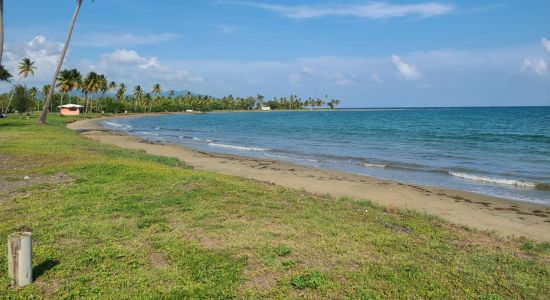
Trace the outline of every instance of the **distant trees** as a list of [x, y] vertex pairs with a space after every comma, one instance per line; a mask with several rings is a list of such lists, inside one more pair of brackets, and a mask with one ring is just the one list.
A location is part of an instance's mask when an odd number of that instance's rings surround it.
[[63, 105], [63, 97], [72, 91], [78, 89], [82, 83], [81, 73], [74, 69], [69, 70], [65, 69], [66, 70], [61, 71], [58, 77], [56, 86], [62, 94], [60, 104]]
[[334, 99], [333, 99], [327, 103], [328, 106], [332, 109], [333, 109], [340, 104], [340, 100]]
[[[149, 94], [145, 93], [141, 85], [136, 85], [129, 94], [125, 83], [108, 82], [106, 76], [91, 71], [83, 77], [78, 70], [62, 70], [56, 83], [59, 93], [53, 93], [49, 105], [53, 106], [48, 111], [56, 111], [59, 104], [65, 103], [73, 103], [85, 106], [84, 113], [101, 112], [121, 113], [126, 111], [131, 112], [171, 112], [184, 111], [190, 109], [198, 111], [229, 110], [250, 110], [264, 106], [268, 106], [273, 110], [284, 110], [319, 109], [323, 107], [336, 108], [341, 102], [337, 99], [332, 99], [326, 102], [318, 98], [307, 98], [303, 100], [295, 94], [287, 97], [273, 98], [267, 101], [263, 95], [244, 97], [237, 97], [230, 95], [219, 98], [206, 95], [198, 95], [188, 92], [182, 95], [178, 95], [172, 90], [166, 96], [162, 95], [162, 88], [160, 84], [154, 84]], [[30, 100], [38, 106], [38, 100], [36, 96], [38, 92], [38, 88], [32, 88], [28, 90]], [[50, 86], [46, 85], [41, 88], [41, 95], [47, 95], [50, 91]], [[116, 89], [115, 94], [111, 95], [106, 92]], [[70, 93], [77, 91], [77, 96]], [[4, 94], [1, 99], [6, 99]]]
[[29, 94], [29, 92], [25, 87], [25, 86], [19, 84], [15, 86], [13, 92], [13, 96], [14, 108], [21, 114], [25, 113], [29, 113], [32, 109], [33, 105], [33, 102]]

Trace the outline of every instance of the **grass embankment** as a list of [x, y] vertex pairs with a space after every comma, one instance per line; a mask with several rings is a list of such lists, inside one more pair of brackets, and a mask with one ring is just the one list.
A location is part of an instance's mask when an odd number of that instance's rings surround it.
[[550, 244], [520, 240], [502, 240], [492, 235], [449, 224], [437, 218], [408, 211], [381, 208], [364, 200], [341, 199], [309, 194], [244, 179], [189, 169], [180, 161], [107, 146], [83, 138], [62, 125], [68, 118], [51, 117], [49, 126], [35, 126], [35, 118], [13, 117], [0, 121], [0, 242], [5, 243], [7, 235], [23, 227], [32, 229], [34, 242], [34, 273], [37, 281], [31, 286], [17, 290], [8, 289], [6, 246], [0, 256], [0, 298], [27, 298], [32, 295], [49, 298], [143, 298], [156, 297], [231, 298], [286, 297], [331, 298], [545, 298], [550, 292]]

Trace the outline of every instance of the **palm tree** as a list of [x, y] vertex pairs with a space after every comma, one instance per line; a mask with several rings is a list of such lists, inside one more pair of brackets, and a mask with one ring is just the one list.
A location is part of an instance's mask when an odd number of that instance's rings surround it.
[[134, 112], [138, 111], [137, 110], [137, 105], [138, 101], [140, 101], [143, 94], [143, 93], [142, 89], [140, 85], [138, 85], [134, 88], [133, 92], [134, 102], [135, 103], [134, 108]]
[[64, 69], [66, 70], [61, 71], [58, 77], [56, 86], [62, 94], [60, 104], [63, 105], [63, 97], [69, 93], [74, 89], [79, 88], [81, 79], [81, 74], [75, 69], [70, 70]]
[[161, 93], [162, 92], [161, 87], [159, 83], [157, 83], [153, 86], [152, 91], [152, 93], [157, 95]]
[[116, 96], [119, 101], [122, 101], [124, 98], [126, 91], [126, 87], [124, 83], [122, 83], [119, 85], [119, 89], [117, 91]]
[[51, 86], [49, 85], [44, 85], [41, 90], [42, 95], [43, 95], [44, 99], [44, 101], [46, 97], [49, 92], [49, 90]]
[[[159, 96], [162, 92], [161, 85], [158, 83], [157, 83], [153, 86], [152, 90], [152, 94], [156, 95], [155, 96], [154, 101], [158, 101], [159, 100]], [[150, 112], [152, 108], [152, 103], [151, 105]]]
[[144, 107], [144, 111], [146, 114], [147, 110], [147, 106], [150, 105], [150, 107], [149, 111], [151, 111], [152, 103], [152, 98], [150, 93], [146, 93], [144, 97], [144, 103], [143, 101]]
[[57, 67], [53, 75], [51, 86], [52, 86], [46, 98], [42, 112], [38, 122], [40, 124], [46, 124], [47, 120], [48, 108], [48, 104], [50, 103], [53, 96], [56, 81], [62, 66], [64, 58], [68, 49], [76, 19], [78, 15], [80, 9], [83, 2], [83, 0], [77, 0], [75, 10], [73, 14], [69, 28], [64, 46], [59, 59]]
[[9, 109], [9, 107], [13, 99], [15, 91], [15, 86], [19, 85], [20, 81], [26, 78], [30, 75], [34, 76], [34, 70], [35, 72], [36, 68], [34, 65], [34, 61], [28, 58], [23, 58], [23, 59], [18, 66], [19, 74], [21, 76], [17, 82], [13, 89], [5, 111], [5, 113], [7, 113]]
[[102, 80], [101, 76], [94, 72], [90, 72], [85, 77], [82, 82], [81, 89], [85, 96], [86, 109], [85, 113], [92, 112], [92, 103], [90, 98], [101, 89]]
[[33, 87], [29, 89], [29, 95], [33, 101], [36, 101], [36, 96], [38, 92], [37, 88], [35, 87]]
[[102, 111], [102, 100], [109, 89], [109, 84], [105, 75], [101, 74], [102, 75], [99, 75], [97, 79], [98, 80], [99, 92], [100, 90], [102, 94], [101, 98], [98, 99], [98, 103], [99, 111]]
[[115, 81], [111, 81], [108, 86], [108, 89], [109, 91], [114, 90], [117, 88], [117, 85]]
[[33, 76], [34, 76], [34, 72], [36, 69], [36, 67], [34, 65], [35, 62], [28, 58], [23, 58], [18, 67], [19, 73], [23, 78], [27, 78], [29, 74]]

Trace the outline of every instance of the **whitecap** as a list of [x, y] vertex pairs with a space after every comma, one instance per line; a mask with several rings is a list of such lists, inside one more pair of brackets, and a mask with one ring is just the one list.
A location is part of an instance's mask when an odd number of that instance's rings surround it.
[[242, 146], [230, 145], [214, 143], [209, 143], [208, 145], [210, 146], [222, 148], [237, 150], [244, 151], [266, 151], [267, 149], [260, 148], [254, 147], [246, 147]]
[[386, 168], [387, 165], [382, 164], [378, 164], [368, 163], [362, 162], [364, 163], [360, 163], [361, 166], [369, 168]]
[[502, 185], [508, 185], [520, 187], [533, 187], [531, 188], [537, 187], [535, 183], [517, 180], [511, 179], [495, 178], [483, 176], [474, 175], [465, 173], [453, 172], [449, 172], [450, 175], [460, 178], [475, 181], [490, 183]]

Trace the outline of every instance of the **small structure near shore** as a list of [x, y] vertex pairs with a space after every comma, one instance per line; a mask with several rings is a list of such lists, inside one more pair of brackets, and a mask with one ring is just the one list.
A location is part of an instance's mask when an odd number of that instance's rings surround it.
[[63, 116], [74, 116], [79, 115], [83, 106], [74, 104], [65, 104], [67, 105], [63, 105], [59, 106], [60, 110], [60, 115]]
[[263, 111], [270, 111], [271, 109], [271, 107], [269, 106], [261, 106], [260, 110], [261, 109]]

